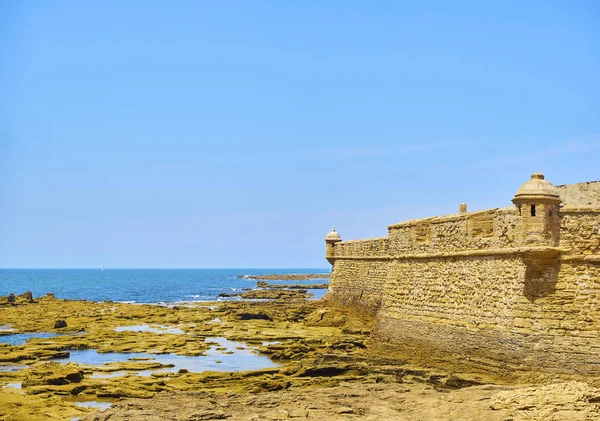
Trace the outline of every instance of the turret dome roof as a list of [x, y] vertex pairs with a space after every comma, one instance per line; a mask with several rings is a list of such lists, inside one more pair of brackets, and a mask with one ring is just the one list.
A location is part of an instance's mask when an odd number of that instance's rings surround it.
[[517, 201], [534, 199], [535, 200], [543, 200], [547, 201], [560, 202], [559, 192], [557, 188], [553, 186], [550, 182], [546, 180], [543, 174], [537, 172], [531, 175], [531, 179], [525, 183], [520, 187], [515, 195], [513, 202]]
[[328, 232], [326, 236], [326, 240], [341, 240], [339, 233], [335, 230], [335, 227], [332, 227], [331, 231]]

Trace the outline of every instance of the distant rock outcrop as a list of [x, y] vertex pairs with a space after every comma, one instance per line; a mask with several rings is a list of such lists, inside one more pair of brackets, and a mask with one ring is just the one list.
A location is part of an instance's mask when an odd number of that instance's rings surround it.
[[303, 290], [310, 289], [328, 289], [329, 285], [327, 284], [309, 284], [305, 285], [301, 284], [291, 284], [287, 285], [283, 284], [270, 284], [264, 281], [257, 281], [257, 288], [272, 289], [305, 289]]
[[266, 275], [241, 275], [236, 278], [250, 279], [261, 280], [298, 280], [321, 279], [328, 279], [330, 276], [330, 274], [268, 274]]

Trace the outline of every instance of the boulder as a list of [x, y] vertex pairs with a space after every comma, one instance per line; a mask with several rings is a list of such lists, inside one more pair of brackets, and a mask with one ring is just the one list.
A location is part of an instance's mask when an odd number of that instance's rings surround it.
[[28, 291], [24, 293], [20, 296], [22, 298], [26, 301], [30, 303], [34, 302], [33, 301], [33, 297], [31, 291]]
[[14, 294], [12, 293], [10, 293], [7, 298], [8, 302], [11, 303], [15, 303], [16, 298]]
[[58, 329], [67, 327], [67, 324], [65, 320], [56, 320], [54, 324], [54, 328]]
[[58, 362], [45, 362], [34, 365], [27, 373], [26, 378], [22, 384], [23, 387], [27, 387], [45, 385], [63, 385], [73, 383], [80, 383], [83, 379], [84, 371], [75, 363], [62, 364]]

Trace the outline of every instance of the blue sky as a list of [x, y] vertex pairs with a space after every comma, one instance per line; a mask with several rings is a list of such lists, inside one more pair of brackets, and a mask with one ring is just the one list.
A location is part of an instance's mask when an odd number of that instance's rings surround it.
[[468, 202], [470, 210], [508, 206], [515, 191], [536, 170], [556, 184], [600, 179], [600, 7], [597, 1], [408, 2], [396, 1], [221, 1], [42, 1], [0, 2], [0, 267], [211, 267], [326, 267], [323, 238], [333, 224], [345, 239], [386, 235], [387, 225], [406, 219], [457, 212], [459, 202]]

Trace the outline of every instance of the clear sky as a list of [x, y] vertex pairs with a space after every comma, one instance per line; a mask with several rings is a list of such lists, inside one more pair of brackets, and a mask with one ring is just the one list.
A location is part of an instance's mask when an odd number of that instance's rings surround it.
[[460, 202], [467, 202], [470, 210], [508, 206], [516, 190], [535, 171], [542, 171], [551, 182], [560, 184], [600, 179], [600, 2], [596, 1], [204, 1], [22, 1], [0, 1], [0, 267], [211, 267], [324, 267], [324, 236], [333, 224], [345, 239], [386, 235], [386, 226], [405, 219], [455, 213]]

